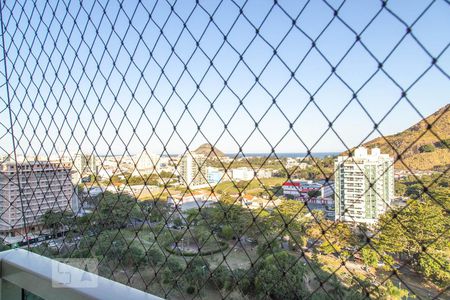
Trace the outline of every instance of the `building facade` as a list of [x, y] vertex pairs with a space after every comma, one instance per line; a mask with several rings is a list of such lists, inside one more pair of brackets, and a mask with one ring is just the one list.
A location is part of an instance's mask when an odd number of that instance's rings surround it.
[[208, 182], [212, 185], [218, 184], [219, 182], [224, 181], [224, 171], [218, 168], [211, 167], [207, 167], [207, 176]]
[[365, 147], [360, 147], [354, 151], [353, 157], [345, 156], [339, 156], [335, 161], [335, 219], [346, 222], [351, 222], [373, 224], [377, 221], [380, 215], [384, 213], [390, 204], [394, 197], [394, 160], [386, 154], [381, 154], [379, 148], [372, 148], [370, 155]]
[[74, 156], [73, 161], [72, 170], [73, 174], [72, 179], [74, 184], [79, 184], [82, 178], [86, 176], [91, 175], [97, 176], [98, 172], [95, 155], [90, 155], [80, 152], [79, 152]]
[[285, 196], [290, 196], [296, 199], [301, 198], [309, 198], [308, 193], [312, 191], [317, 191], [320, 193], [319, 198], [330, 198], [334, 193], [334, 189], [332, 183], [323, 181], [314, 182], [311, 180], [290, 180], [285, 182], [282, 186], [283, 194]]
[[235, 168], [230, 170], [232, 179], [236, 181], [248, 181], [252, 180], [255, 176], [255, 170], [245, 167], [241, 167], [239, 168]]
[[[0, 165], [0, 234], [4, 236], [12, 236], [24, 234], [26, 230], [31, 231], [39, 229], [42, 224], [41, 219], [44, 214], [49, 210], [56, 211], [64, 211], [77, 213], [78, 209], [78, 199], [73, 186], [71, 178], [71, 164], [69, 163], [34, 161], [35, 162], [21, 163], [9, 162]], [[25, 224], [23, 217], [25, 214]]]
[[207, 157], [205, 155], [193, 153], [186, 153], [180, 160], [178, 167], [178, 171], [180, 176], [180, 183], [186, 186], [191, 189], [202, 188], [209, 186], [208, 179], [208, 174], [206, 162]]
[[146, 152], [148, 151], [143, 151], [142, 153], [134, 156], [133, 159], [135, 166], [133, 174], [133, 176], [138, 176], [150, 174], [154, 172], [156, 170], [154, 169], [159, 170], [158, 166], [159, 162], [159, 156], [158, 156], [154, 154]]

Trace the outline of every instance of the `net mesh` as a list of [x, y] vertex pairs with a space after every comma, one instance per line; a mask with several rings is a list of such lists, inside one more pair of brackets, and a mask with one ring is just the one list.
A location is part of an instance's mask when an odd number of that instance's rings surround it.
[[[3, 250], [18, 246], [53, 258], [97, 258], [99, 275], [165, 298], [180, 299], [270, 298], [277, 299], [350, 299], [415, 297], [419, 299], [447, 299], [450, 277], [449, 220], [449, 110], [448, 100], [450, 69], [449, 4], [448, 0], [405, 3], [390, 1], [224, 1], [12, 1], [1, 1], [0, 151], [1, 156], [0, 223]], [[359, 146], [380, 147], [382, 155], [375, 163], [362, 162]], [[403, 133], [392, 136], [393, 128], [400, 130], [420, 121]], [[443, 107], [428, 117], [433, 108]], [[329, 149], [340, 152], [320, 153]]]

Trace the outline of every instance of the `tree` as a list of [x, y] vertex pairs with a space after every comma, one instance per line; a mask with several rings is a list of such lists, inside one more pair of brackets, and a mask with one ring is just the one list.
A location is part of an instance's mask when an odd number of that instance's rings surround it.
[[146, 257], [148, 261], [152, 267], [155, 267], [159, 265], [164, 261], [164, 256], [160, 249], [154, 248], [152, 248], [148, 250], [147, 253]]
[[229, 269], [225, 266], [224, 265], [220, 265], [215, 269], [211, 275], [211, 279], [213, 283], [218, 289], [229, 288], [231, 285], [231, 273]]
[[399, 300], [404, 299], [415, 298], [415, 296], [413, 295], [409, 295], [409, 293], [408, 289], [402, 289], [399, 287], [394, 286], [394, 285], [389, 279], [385, 284], [384, 289], [385, 287], [385, 291], [383, 294], [381, 298], [383, 299], [390, 300]]
[[281, 249], [280, 242], [276, 239], [270, 237], [266, 240], [265, 238], [263, 241], [260, 241], [257, 247], [257, 254], [260, 256], [265, 256], [273, 254], [281, 251]]
[[141, 247], [137, 246], [138, 245], [131, 244], [124, 250], [122, 255], [120, 259], [126, 266], [130, 266], [136, 269], [141, 265], [141, 263], [145, 261], [145, 254]]
[[319, 190], [312, 190], [308, 192], [308, 196], [309, 198], [313, 198], [320, 197], [321, 195], [321, 191]]
[[205, 283], [209, 276], [209, 267], [208, 263], [199, 256], [195, 256], [189, 261], [187, 265], [187, 270], [184, 275], [186, 281], [189, 287], [193, 288], [195, 292], [198, 292]]
[[318, 238], [323, 242], [318, 248], [326, 254], [337, 253], [341, 253], [344, 248], [352, 245], [353, 241], [352, 234], [350, 227], [345, 223], [338, 222], [334, 223], [330, 221], [324, 220], [322, 227], [324, 228], [324, 232], [320, 232], [320, 236]]
[[115, 262], [120, 261], [123, 265], [135, 268], [138, 268], [144, 260], [145, 256], [144, 252], [140, 246], [128, 241], [121, 235], [117, 236], [109, 232], [105, 232], [98, 236], [97, 240], [84, 246], [92, 247], [94, 244], [96, 249], [96, 255], [101, 257], [102, 256], [106, 257], [110, 261]]
[[422, 201], [416, 200], [412, 200], [408, 202], [406, 207], [402, 209], [392, 209], [380, 218], [379, 224], [380, 232], [374, 240], [374, 244], [378, 252], [391, 257], [396, 256], [412, 262], [408, 263], [419, 272], [439, 285], [445, 286], [450, 283], [449, 261], [448, 254], [450, 234], [448, 232], [450, 224], [446, 209], [427, 196], [424, 196]]
[[52, 234], [56, 234], [58, 232], [62, 230], [64, 230], [64, 226], [70, 227], [69, 226], [74, 222], [73, 219], [74, 217], [72, 213], [63, 211], [58, 211], [48, 210], [42, 215], [41, 220], [43, 222], [44, 226], [51, 229], [52, 230]]
[[0, 243], [0, 252], [8, 250], [12, 249], [11, 248], [9, 245], [5, 244], [4, 240], [1, 240]]
[[145, 183], [145, 178], [142, 176], [131, 176], [126, 178], [126, 184], [131, 185], [144, 185]]
[[306, 295], [303, 281], [305, 270], [297, 258], [283, 251], [267, 256], [263, 261], [259, 267], [255, 277], [255, 285], [256, 293], [262, 297], [268, 296], [274, 299], [297, 299], [302, 298]]
[[116, 229], [125, 227], [131, 218], [141, 217], [142, 213], [139, 208], [135, 199], [127, 195], [121, 194], [115, 194], [108, 192], [104, 192], [99, 202], [96, 210], [94, 211], [92, 219], [95, 221], [96, 225], [103, 229]]
[[376, 268], [378, 265], [378, 256], [376, 252], [369, 246], [367, 246], [362, 249], [361, 254], [363, 262], [366, 267], [372, 267]]
[[295, 248], [300, 245], [301, 246], [305, 245], [307, 241], [306, 234], [306, 225], [308, 221], [305, 215], [309, 212], [305, 204], [299, 201], [295, 200], [286, 200], [281, 203], [273, 213], [273, 224], [269, 224], [274, 228], [283, 230], [282, 234], [284, 238], [289, 240], [289, 244], [291, 248]]
[[220, 235], [226, 240], [231, 240], [233, 236], [234, 232], [232, 227], [229, 225], [224, 225], [221, 230]]
[[166, 171], [161, 171], [159, 174], [160, 177], [163, 178], [176, 178], [176, 177], [173, 173]]
[[345, 287], [342, 284], [338, 278], [334, 275], [333, 275], [329, 281], [328, 279], [328, 282], [331, 287], [329, 293], [331, 296], [332, 294], [334, 298], [339, 299], [345, 299], [346, 291]]
[[398, 181], [395, 181], [395, 195], [400, 196], [404, 196], [407, 190], [407, 186], [403, 183]]
[[151, 222], [159, 222], [165, 220], [168, 210], [167, 202], [156, 199], [158, 200], [153, 200], [141, 201], [137, 202], [137, 203], [139, 207], [138, 211], [140, 216], [142, 219], [146, 219]]
[[206, 242], [211, 236], [211, 231], [205, 226], [198, 226], [194, 228], [193, 231], [194, 236], [197, 241], [199, 245], [199, 246]]
[[164, 269], [162, 274], [163, 280], [164, 283], [174, 287], [179, 288], [184, 286], [184, 282], [183, 278], [181, 278], [182, 273], [183, 275], [184, 268], [183, 264], [177, 259], [171, 256], [167, 260], [164, 265]]
[[183, 220], [180, 218], [176, 218], [173, 220], [173, 224], [178, 227], [182, 226], [183, 224]]
[[224, 192], [221, 196], [220, 198], [220, 202], [226, 205], [233, 205], [237, 200], [231, 196], [227, 193]]
[[221, 204], [215, 207], [211, 217], [212, 218], [211, 222], [215, 227], [219, 227], [223, 224], [232, 224], [236, 235], [241, 236], [244, 231], [252, 224], [253, 217], [249, 211], [237, 205], [229, 205], [221, 202]]
[[420, 196], [423, 192], [423, 185], [421, 184], [412, 184], [414, 185], [409, 185], [406, 189], [405, 196], [412, 197], [410, 198], [416, 199], [420, 197]]

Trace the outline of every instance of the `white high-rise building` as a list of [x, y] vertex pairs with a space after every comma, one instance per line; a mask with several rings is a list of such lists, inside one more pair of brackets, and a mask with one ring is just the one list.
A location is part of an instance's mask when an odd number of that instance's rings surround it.
[[386, 154], [381, 154], [379, 148], [372, 148], [370, 155], [365, 147], [360, 147], [354, 151], [353, 157], [345, 156], [339, 156], [335, 161], [335, 219], [346, 222], [352, 222], [372, 224], [376, 223], [380, 215], [384, 213], [394, 197], [394, 174], [393, 159]]
[[9, 162], [0, 164], [0, 234], [6, 236], [22, 235], [26, 231], [24, 226], [26, 223], [27, 231], [32, 231], [40, 229], [42, 222], [42, 217], [48, 210], [78, 213], [78, 199], [71, 181], [71, 163], [66, 164], [58, 162], [38, 161], [32, 162]]
[[193, 153], [186, 153], [181, 159], [178, 167], [180, 176], [180, 183], [192, 189], [208, 187], [208, 181], [207, 166], [205, 162], [207, 158], [205, 155]]

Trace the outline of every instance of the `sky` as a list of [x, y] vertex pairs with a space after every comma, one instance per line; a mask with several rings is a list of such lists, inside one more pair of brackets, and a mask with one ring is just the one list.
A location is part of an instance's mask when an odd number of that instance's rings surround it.
[[[180, 153], [209, 141], [225, 153], [247, 152], [317, 152], [342, 151], [378, 136], [391, 134], [404, 130], [449, 102], [450, 44], [450, 6], [446, 1], [404, 0], [388, 1], [384, 9], [381, 1], [294, 1], [290, 0], [208, 1], [131, 1], [124, 1], [38, 2], [6, 1], [2, 10], [6, 63], [1, 60], [0, 152], [10, 152], [13, 146], [10, 131], [12, 119], [17, 152], [29, 155], [81, 151], [99, 154], [136, 154], [143, 150], [159, 154]], [[379, 132], [372, 129], [379, 123]]]

